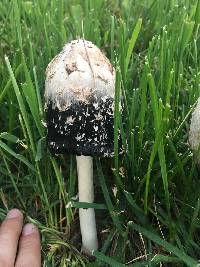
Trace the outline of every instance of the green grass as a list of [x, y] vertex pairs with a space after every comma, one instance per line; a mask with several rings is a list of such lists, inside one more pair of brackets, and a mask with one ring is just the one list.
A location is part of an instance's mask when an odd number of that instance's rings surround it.
[[[108, 0], [15, 0], [5, 1], [0, 2], [0, 147], [0, 218], [3, 219], [7, 210], [16, 207], [23, 210], [27, 221], [36, 223], [41, 230], [44, 266], [115, 266], [197, 266], [197, 262], [200, 257], [200, 192], [199, 174], [188, 143], [188, 133], [191, 113], [200, 94], [200, 0], [124, 0], [120, 1]], [[115, 115], [115, 159], [96, 159], [95, 174], [95, 202], [92, 207], [96, 209], [99, 237], [101, 245], [99, 251], [94, 253], [95, 259], [92, 261], [80, 253], [81, 243], [77, 208], [88, 207], [88, 203], [77, 203], [74, 199], [77, 193], [76, 164], [73, 156], [51, 157], [45, 144], [46, 130], [44, 126], [45, 116], [43, 111], [45, 71], [47, 64], [61, 49], [66, 42], [79, 37], [83, 37], [91, 41], [101, 48], [116, 67], [117, 71], [115, 105], [119, 107], [120, 93], [124, 100], [124, 117], [116, 108]], [[117, 140], [118, 128], [120, 128], [126, 153], [123, 158], [119, 158], [117, 152]]]

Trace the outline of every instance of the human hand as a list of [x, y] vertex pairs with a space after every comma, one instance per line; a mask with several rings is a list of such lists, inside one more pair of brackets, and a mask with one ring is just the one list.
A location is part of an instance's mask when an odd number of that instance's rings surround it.
[[20, 211], [16, 209], [11, 209], [8, 213], [5, 219], [2, 223], [0, 227], [0, 267], [23, 267], [21, 266], [41, 267], [41, 258], [40, 241], [40, 237], [38, 229], [32, 224], [27, 224], [23, 227], [23, 215]]

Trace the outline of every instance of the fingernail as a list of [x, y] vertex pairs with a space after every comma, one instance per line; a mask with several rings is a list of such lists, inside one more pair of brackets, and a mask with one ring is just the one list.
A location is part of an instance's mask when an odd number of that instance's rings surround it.
[[20, 210], [16, 209], [11, 209], [13, 210], [10, 210], [7, 214], [6, 218], [8, 219], [12, 219], [16, 218], [21, 217], [23, 216]]
[[30, 223], [29, 223], [27, 224], [23, 227], [22, 235], [25, 236], [27, 236], [36, 232], [37, 230], [37, 228], [35, 227], [36, 226]]

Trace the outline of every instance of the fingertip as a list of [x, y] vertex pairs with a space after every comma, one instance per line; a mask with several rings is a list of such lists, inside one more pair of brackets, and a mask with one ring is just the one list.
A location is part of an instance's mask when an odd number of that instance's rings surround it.
[[38, 233], [38, 229], [35, 225], [31, 223], [27, 223], [23, 228], [22, 232], [22, 236], [26, 236], [36, 233]]
[[18, 209], [12, 209], [10, 210], [9, 210], [7, 214], [6, 219], [23, 219], [23, 213]]

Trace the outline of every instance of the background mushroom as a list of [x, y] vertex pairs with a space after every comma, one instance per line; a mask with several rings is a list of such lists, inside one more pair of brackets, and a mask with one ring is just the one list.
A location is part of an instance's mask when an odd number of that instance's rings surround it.
[[197, 159], [199, 170], [200, 168], [200, 98], [199, 98], [196, 106], [192, 114], [192, 117], [190, 126], [189, 137], [189, 141], [191, 148], [194, 152], [194, 154]]
[[[89, 41], [79, 39], [66, 44], [63, 49], [49, 64], [46, 72], [47, 76], [45, 86], [45, 94], [47, 117], [48, 139], [48, 145], [52, 154], [75, 154], [77, 161], [78, 182], [79, 192], [79, 201], [92, 203], [94, 199], [93, 178], [93, 156], [114, 156], [114, 104], [115, 82], [115, 70], [109, 61], [99, 49]], [[82, 250], [90, 255], [93, 250], [98, 248], [97, 234], [94, 209], [89, 208], [87, 209], [79, 209], [80, 225], [82, 237]], [[123, 152], [120, 145], [119, 153]]]

